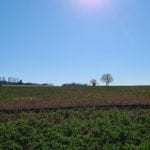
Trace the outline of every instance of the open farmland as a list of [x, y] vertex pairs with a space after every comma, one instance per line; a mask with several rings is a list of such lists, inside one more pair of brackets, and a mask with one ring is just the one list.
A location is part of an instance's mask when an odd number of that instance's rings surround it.
[[120, 105], [150, 105], [150, 88], [149, 86], [145, 86], [123, 87], [37, 87], [15, 86], [3, 86], [1, 87], [0, 88], [0, 110], [18, 109], [22, 109], [51, 108], [75, 107], [90, 106], [95, 106]]
[[[91, 106], [128, 105], [138, 105], [142, 106], [145, 105], [150, 106], [150, 87], [36, 87], [14, 86], [4, 86], [0, 88], [0, 149], [4, 150], [8, 149], [28, 150], [26, 149], [35, 150], [39, 149], [44, 150], [52, 149], [51, 150], [104, 150], [134, 149], [149, 150], [150, 148], [150, 111], [149, 107], [145, 108], [123, 109], [114, 109], [86, 108], [82, 109], [82, 107]], [[78, 109], [70, 109], [50, 111], [43, 108], [69, 108], [72, 107], [81, 107]], [[31, 112], [33, 111], [28, 112], [24, 111], [30, 109], [42, 109], [45, 111]], [[18, 109], [22, 111], [13, 111]]]

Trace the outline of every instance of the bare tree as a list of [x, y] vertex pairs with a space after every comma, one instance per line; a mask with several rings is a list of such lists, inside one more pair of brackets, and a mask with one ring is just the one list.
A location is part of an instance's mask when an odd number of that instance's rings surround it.
[[90, 82], [94, 88], [97, 84], [97, 83], [96, 79], [92, 79]]
[[113, 82], [114, 79], [113, 78], [111, 74], [107, 73], [107, 74], [102, 75], [101, 80], [103, 82], [107, 85], [105, 86], [109, 86], [110, 83]]

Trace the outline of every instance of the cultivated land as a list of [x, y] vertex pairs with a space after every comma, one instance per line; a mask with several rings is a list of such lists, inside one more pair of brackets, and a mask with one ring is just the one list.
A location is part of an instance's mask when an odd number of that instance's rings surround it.
[[[150, 87], [146, 86], [138, 87], [37, 87], [15, 86], [4, 86], [0, 88], [0, 150], [10, 150], [14, 149], [19, 150], [35, 150], [39, 149], [44, 150], [86, 150], [126, 150], [128, 149], [133, 150], [137, 149], [142, 150], [150, 150], [150, 108], [148, 107], [142, 108], [142, 107], [126, 109], [116, 109], [86, 108], [82, 109], [83, 106], [91, 106], [126, 105], [150, 105]], [[23, 110], [33, 109], [56, 108], [65, 108], [73, 107], [80, 107], [80, 109], [57, 109], [54, 111], [44, 110], [36, 112], [26, 112]], [[22, 111], [11, 111], [20, 109]], [[1, 110], [7, 110], [7, 112]]]
[[23, 109], [50, 108], [55, 108], [72, 107], [93, 106], [114, 105], [150, 105], [150, 86], [146, 86], [124, 87], [40, 87], [8, 86], [4, 86], [0, 87], [0, 110], [19, 109]]
[[60, 110], [55, 112], [25, 113], [0, 113], [0, 149], [5, 150], [13, 150], [11, 149], [20, 150], [79, 150], [136, 150], [134, 149], [143, 150], [150, 150], [150, 109], [143, 109], [121, 110], [114, 109], [112, 110], [88, 109], [82, 109], [77, 111], [71, 110]]

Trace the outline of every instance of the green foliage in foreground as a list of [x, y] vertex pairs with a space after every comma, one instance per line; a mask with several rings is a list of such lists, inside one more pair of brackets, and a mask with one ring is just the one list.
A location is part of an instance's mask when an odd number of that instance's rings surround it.
[[19, 150], [23, 149], [38, 150], [36, 149], [47, 150], [49, 149], [54, 150], [97, 150], [101, 149], [108, 150], [113, 150], [126, 149], [130, 150], [134, 149], [149, 150], [150, 148], [150, 109], [144, 110], [140, 109], [136, 110], [128, 111], [110, 110], [104, 111], [93, 109], [86, 109], [88, 110], [68, 111], [62, 111], [42, 113], [28, 113], [12, 114], [8, 114], [0, 113], [0, 149], [9, 150]]

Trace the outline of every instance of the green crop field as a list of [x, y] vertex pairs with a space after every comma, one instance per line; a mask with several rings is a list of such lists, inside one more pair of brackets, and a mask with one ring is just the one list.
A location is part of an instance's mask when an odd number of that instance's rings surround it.
[[0, 149], [7, 150], [23, 150], [21, 149], [28, 150], [67, 150], [129, 150], [133, 150], [137, 149], [142, 150], [150, 150], [150, 109], [137, 109], [125, 111], [116, 109], [110, 110], [90, 109], [82, 109], [77, 111], [71, 110], [62, 110], [54, 112], [28, 113], [15, 113], [17, 114], [0, 113]]
[[33, 108], [52, 108], [69, 107], [88, 106], [109, 105], [130, 105], [134, 104], [141, 105], [145, 105], [150, 104], [150, 86], [145, 86], [123, 87], [36, 87], [16, 86], [4, 86], [0, 87], [0, 110], [3, 109], [15, 109], [28, 108], [26, 109]]

